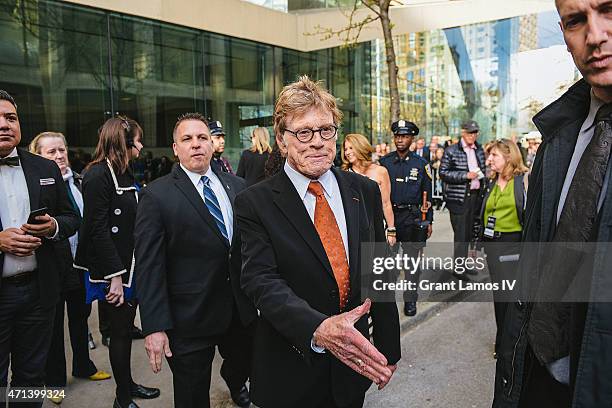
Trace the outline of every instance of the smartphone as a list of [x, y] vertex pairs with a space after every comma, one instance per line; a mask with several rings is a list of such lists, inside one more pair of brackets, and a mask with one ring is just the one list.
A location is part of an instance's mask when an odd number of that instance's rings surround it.
[[47, 214], [49, 210], [46, 206], [42, 208], [31, 211], [28, 218], [27, 223], [30, 224], [40, 224], [41, 222], [37, 220], [36, 221], [36, 217], [41, 216]]

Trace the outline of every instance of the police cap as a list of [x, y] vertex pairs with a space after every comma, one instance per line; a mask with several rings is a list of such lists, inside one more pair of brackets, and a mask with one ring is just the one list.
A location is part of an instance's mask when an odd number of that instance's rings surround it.
[[419, 128], [413, 123], [408, 121], [402, 120], [398, 120], [391, 125], [391, 129], [394, 135], [402, 135], [415, 136], [419, 134]]
[[211, 135], [214, 136], [225, 135], [225, 132], [220, 121], [210, 121], [209, 123], [209, 127]]

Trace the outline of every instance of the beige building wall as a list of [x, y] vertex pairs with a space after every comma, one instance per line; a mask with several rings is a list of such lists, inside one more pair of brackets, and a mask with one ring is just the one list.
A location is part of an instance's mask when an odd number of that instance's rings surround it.
[[[175, 24], [306, 52], [343, 45], [343, 39], [335, 37], [321, 42], [321, 36], [309, 35], [317, 31], [316, 26], [338, 30], [346, 26], [348, 21], [346, 10], [332, 9], [308, 11], [297, 13], [284, 13], [239, 0], [67, 0], [69, 2]], [[554, 10], [554, 0], [443, 0], [434, 3], [426, 3], [393, 7], [391, 11], [391, 19], [394, 25], [394, 35], [398, 35], [452, 27]], [[369, 41], [376, 38], [382, 38], [379, 22], [374, 22], [363, 30], [358, 41]], [[368, 9], [358, 11], [356, 18], [361, 19], [368, 15]]]

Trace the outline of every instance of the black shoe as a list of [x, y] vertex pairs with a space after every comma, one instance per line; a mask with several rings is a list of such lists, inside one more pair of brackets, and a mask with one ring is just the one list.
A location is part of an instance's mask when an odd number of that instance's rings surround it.
[[465, 273], [462, 273], [460, 274], [456, 272], [454, 272], [453, 271], [452, 276], [459, 280], [465, 281], [469, 281], [470, 280]]
[[248, 389], [247, 389], [246, 385], [243, 385], [240, 390], [234, 393], [230, 392], [232, 401], [237, 405], [242, 408], [248, 407], [251, 405], [251, 401], [249, 395]]
[[106, 336], [102, 335], [102, 339], [101, 341], [104, 346], [109, 347], [110, 341], [110, 336]]
[[139, 406], [133, 401], [129, 401], [131, 402], [127, 405], [122, 405], [117, 401], [119, 400], [115, 399], [113, 404], [113, 408], [139, 408]]
[[142, 385], [138, 384], [133, 384], [132, 386], [131, 393], [132, 397], [144, 399], [152, 399], [156, 398], [160, 396], [160, 391], [158, 388], [146, 387]]
[[132, 328], [131, 334], [131, 338], [134, 340], [135, 339], [144, 339], [145, 336], [144, 335], [141, 329], [134, 325]]
[[92, 350], [96, 348], [96, 345], [93, 339], [93, 337], [91, 333], [88, 333], [88, 346], [90, 350]]
[[404, 315], [410, 317], [415, 316], [417, 312], [416, 302], [405, 302], [404, 307]]

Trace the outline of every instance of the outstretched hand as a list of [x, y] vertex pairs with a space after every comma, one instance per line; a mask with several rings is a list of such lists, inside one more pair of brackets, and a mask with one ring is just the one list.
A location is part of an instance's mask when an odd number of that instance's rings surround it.
[[391, 378], [396, 366], [389, 366], [386, 357], [377, 350], [375, 346], [353, 326], [360, 318], [369, 312], [372, 302], [367, 298], [363, 304], [350, 311], [328, 318], [321, 323], [314, 333], [313, 338], [316, 345], [324, 348], [331, 353], [343, 363], [355, 371], [368, 378], [378, 385], [379, 389], [384, 388]]

